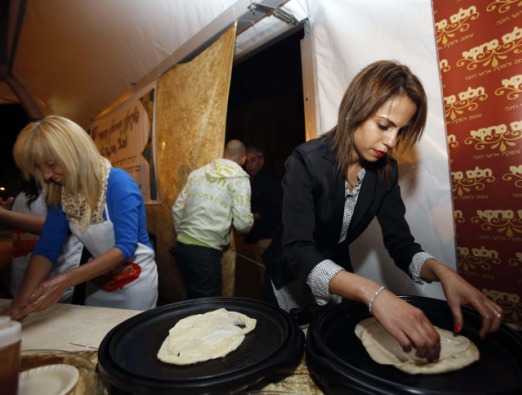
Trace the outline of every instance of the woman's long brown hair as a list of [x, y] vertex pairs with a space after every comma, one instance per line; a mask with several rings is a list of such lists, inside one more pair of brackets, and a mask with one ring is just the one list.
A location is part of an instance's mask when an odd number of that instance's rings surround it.
[[356, 129], [375, 113], [387, 100], [398, 95], [405, 94], [413, 101], [417, 109], [410, 123], [399, 134], [397, 143], [402, 149], [411, 147], [418, 141], [422, 134], [426, 122], [427, 108], [427, 101], [425, 92], [421, 83], [408, 67], [393, 61], [381, 60], [367, 66], [354, 77], [347, 89], [341, 103], [338, 115], [338, 123], [329, 133], [336, 155], [340, 172], [345, 175], [349, 165], [353, 162], [353, 156], [355, 152], [354, 141], [354, 133]]

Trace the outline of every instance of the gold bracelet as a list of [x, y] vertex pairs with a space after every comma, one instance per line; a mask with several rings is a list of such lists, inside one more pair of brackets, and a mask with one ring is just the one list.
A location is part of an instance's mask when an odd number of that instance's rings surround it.
[[382, 286], [378, 288], [370, 299], [369, 303], [368, 304], [368, 308], [371, 315], [372, 313], [373, 305], [376, 299], [382, 291], [383, 291], [387, 288], [384, 286]]

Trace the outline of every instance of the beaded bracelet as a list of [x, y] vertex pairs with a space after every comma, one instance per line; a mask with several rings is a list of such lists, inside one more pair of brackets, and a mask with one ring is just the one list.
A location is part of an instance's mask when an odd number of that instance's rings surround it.
[[372, 311], [374, 302], [381, 292], [385, 290], [387, 288], [384, 286], [382, 286], [378, 288], [370, 299], [368, 304], [368, 308], [371, 315], [372, 313]]

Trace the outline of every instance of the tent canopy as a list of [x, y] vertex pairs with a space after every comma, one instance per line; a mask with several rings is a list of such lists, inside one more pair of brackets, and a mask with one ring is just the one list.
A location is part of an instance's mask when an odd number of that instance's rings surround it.
[[280, 7], [289, 0], [268, 0], [255, 2], [242, 0], [157, 0], [151, 1], [127, 0], [123, 3], [117, 0], [99, 0], [84, 2], [73, 2], [66, 0], [6, 0], [0, 6], [1, 33], [0, 60], [0, 104], [20, 102], [32, 118], [51, 113], [67, 116], [85, 126], [89, 125], [97, 114], [125, 92], [141, 81], [162, 63], [164, 70], [174, 64], [168, 64], [169, 56], [214, 20], [228, 11], [233, 10], [240, 22], [236, 56], [246, 53], [292, 26], [292, 21], [285, 22], [273, 15], [278, 15]]

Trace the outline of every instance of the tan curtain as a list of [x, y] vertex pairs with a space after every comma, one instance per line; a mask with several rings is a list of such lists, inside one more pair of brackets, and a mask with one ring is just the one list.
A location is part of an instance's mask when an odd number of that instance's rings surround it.
[[[148, 206], [148, 223], [150, 231], [156, 236], [157, 261], [160, 274], [160, 295], [163, 301], [174, 301], [182, 297], [182, 284], [169, 251], [174, 242], [174, 237], [171, 208], [178, 194], [184, 186], [186, 178], [191, 171], [222, 155], [224, 146], [227, 108], [235, 43], [236, 29], [234, 24], [219, 39], [190, 62], [177, 65], [162, 76], [158, 82], [156, 116], [156, 144], [159, 194], [162, 204]], [[225, 289], [230, 289], [229, 282], [233, 281], [234, 273], [228, 267], [223, 271], [227, 273], [224, 277]], [[225, 258], [231, 254], [224, 254]]]

